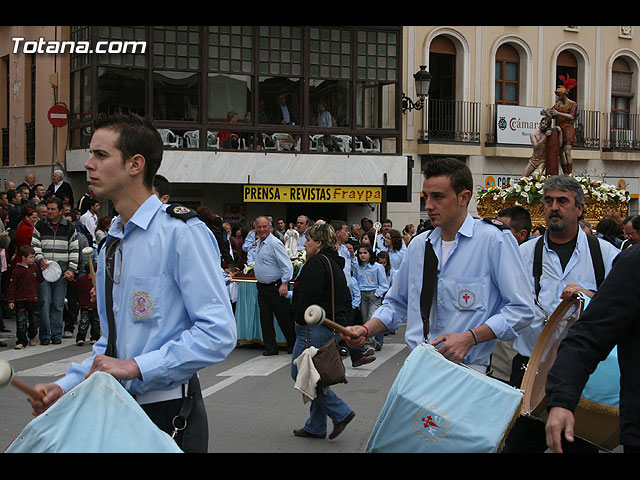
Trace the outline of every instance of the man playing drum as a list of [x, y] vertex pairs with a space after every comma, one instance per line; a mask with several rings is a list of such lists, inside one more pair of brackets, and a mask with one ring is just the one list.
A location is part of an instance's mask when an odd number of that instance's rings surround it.
[[198, 370], [225, 359], [236, 345], [236, 326], [220, 263], [220, 252], [212, 233], [193, 211], [181, 206], [163, 204], [152, 190], [154, 177], [161, 163], [163, 147], [161, 138], [152, 124], [137, 116], [101, 116], [94, 121], [89, 158], [85, 165], [97, 196], [111, 200], [119, 214], [112, 222], [107, 239], [99, 254], [96, 286], [98, 311], [103, 335], [93, 348], [93, 354], [80, 364], [73, 363], [64, 377], [53, 383], [35, 386], [37, 391], [47, 391], [42, 401], [29, 398], [35, 415], [40, 414], [61, 396], [97, 371], [108, 372], [120, 381], [156, 425], [167, 433], [176, 433], [175, 440], [184, 452], [207, 453], [208, 423], [197, 375]]
[[427, 162], [423, 190], [430, 219], [436, 229], [420, 234], [411, 241], [393, 283], [382, 304], [366, 324], [349, 327], [358, 339], [344, 339], [355, 348], [361, 346], [368, 337], [396, 329], [403, 322], [407, 322], [405, 341], [411, 350], [426, 340], [438, 348], [445, 358], [457, 363], [461, 362], [483, 373], [487, 372], [496, 339], [511, 340], [533, 320], [535, 308], [528, 288], [521, 280], [526, 274], [515, 239], [506, 225], [494, 219], [476, 221], [467, 212], [474, 181], [468, 167], [456, 159], [449, 158]]
[[[577, 224], [585, 209], [583, 190], [578, 181], [566, 175], [548, 177], [543, 188], [543, 198], [547, 228], [546, 233], [538, 239], [523, 243], [520, 248], [531, 290], [538, 306], [535, 320], [515, 339], [514, 348], [517, 353], [513, 361], [510, 382], [516, 388], [520, 388], [526, 366], [546, 321], [563, 299], [575, 297], [579, 291], [592, 298], [600, 281], [610, 271], [613, 261], [619, 252], [611, 243], [586, 234]], [[546, 450], [544, 424], [540, 421], [521, 416], [506, 440], [504, 452], [542, 452]], [[592, 447], [581, 441], [573, 445], [581, 451], [593, 451]], [[539, 280], [535, 279], [536, 265], [540, 274]]]

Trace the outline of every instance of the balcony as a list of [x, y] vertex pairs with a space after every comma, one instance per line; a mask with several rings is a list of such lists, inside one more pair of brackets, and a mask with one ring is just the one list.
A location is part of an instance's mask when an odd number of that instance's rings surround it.
[[450, 143], [476, 145], [480, 145], [480, 127], [481, 109], [479, 103], [462, 101], [429, 99], [423, 114], [425, 128], [420, 133], [419, 143]]
[[609, 127], [607, 130], [607, 136], [604, 141], [603, 146], [603, 151], [608, 152], [631, 152], [640, 153], [640, 114], [618, 113], [608, 113], [604, 115], [606, 123]]

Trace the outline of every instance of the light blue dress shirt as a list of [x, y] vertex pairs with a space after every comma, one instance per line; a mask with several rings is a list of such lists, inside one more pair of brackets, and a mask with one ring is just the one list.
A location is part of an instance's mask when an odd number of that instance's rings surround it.
[[299, 235], [299, 239], [298, 252], [306, 251], [304, 245], [306, 241], [306, 232]]
[[[124, 228], [120, 216], [114, 218], [109, 231], [110, 235], [121, 239], [119, 250], [116, 254], [113, 291], [113, 308], [117, 334], [116, 347], [118, 359], [135, 359], [142, 377], [123, 382], [124, 388], [135, 395], [157, 390], [168, 390], [185, 383], [200, 369], [224, 360], [236, 345], [236, 325], [220, 264], [220, 253], [213, 235], [203, 222], [196, 217], [185, 221], [173, 217], [164, 211], [167, 207], [153, 194], [138, 209]], [[97, 300], [102, 336], [93, 348], [93, 355], [80, 364], [73, 363], [65, 376], [56, 382], [66, 391], [81, 382], [90, 369], [96, 354], [103, 354], [107, 345], [108, 327], [104, 294], [105, 282], [105, 247], [98, 256], [97, 281]]]
[[242, 246], [242, 250], [247, 253], [247, 264], [250, 264], [254, 262], [254, 254], [257, 247], [253, 245], [253, 242], [256, 241], [255, 230], [250, 230], [245, 238], [245, 240]]
[[406, 251], [406, 250], [388, 250], [390, 265], [392, 270], [397, 271], [400, 267], [403, 258]]
[[[425, 246], [428, 235], [439, 260], [437, 286], [431, 312], [429, 342], [446, 333], [461, 333], [486, 323], [500, 340], [513, 340], [533, 319], [533, 298], [525, 277], [525, 268], [514, 237], [509, 230], [502, 230], [481, 220], [475, 220], [468, 214], [455, 238], [454, 244], [444, 265], [441, 260], [441, 230], [438, 226], [431, 232], [424, 232], [413, 239], [407, 247], [405, 257], [381, 306], [373, 315], [381, 320], [389, 330], [394, 330], [407, 321], [405, 340], [411, 350], [424, 341], [420, 304]], [[472, 346], [462, 363], [469, 365], [489, 365], [491, 353], [497, 341], [493, 340]]]
[[260, 283], [270, 284], [280, 280], [284, 283], [290, 281], [293, 275], [293, 265], [287, 253], [283, 243], [270, 233], [263, 242], [260, 240], [254, 253], [255, 262], [254, 269], [256, 280]]
[[[544, 312], [535, 306], [535, 319], [533, 323], [523, 330], [514, 342], [514, 349], [523, 356], [530, 357], [543, 328], [542, 322], [546, 313], [550, 317], [561, 301], [560, 296], [567, 284], [576, 284], [589, 290], [597, 290], [595, 275], [586, 233], [579, 229], [576, 247], [563, 272], [558, 255], [548, 247], [548, 232], [543, 236], [544, 246], [542, 256], [542, 274], [540, 280], [540, 292], [537, 300]], [[525, 242], [519, 247], [527, 273], [528, 285], [535, 297], [535, 290], [533, 274], [533, 261], [535, 248], [538, 238], [534, 238]], [[606, 276], [609, 272], [614, 259], [620, 252], [616, 247], [604, 240], [598, 239], [601, 249]]]
[[353, 271], [353, 276], [357, 279], [360, 291], [375, 291], [375, 296], [382, 298], [388, 290], [389, 288], [388, 280], [383, 266], [376, 262], [372, 264], [368, 263], [363, 265], [355, 264]]

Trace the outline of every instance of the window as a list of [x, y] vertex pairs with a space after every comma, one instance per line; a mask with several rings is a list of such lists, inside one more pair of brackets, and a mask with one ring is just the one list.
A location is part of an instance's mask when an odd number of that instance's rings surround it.
[[504, 104], [519, 105], [519, 56], [515, 48], [507, 44], [503, 44], [498, 50], [496, 54], [495, 69], [495, 102], [498, 104]]
[[322, 151], [399, 153], [400, 141], [399, 83], [402, 69], [399, 53], [402, 39], [400, 27], [300, 26], [218, 26], [71, 27], [72, 39], [94, 42], [99, 39], [147, 40], [146, 54], [98, 55], [74, 55], [71, 59], [71, 141], [74, 148], [84, 146], [89, 131], [92, 112], [132, 112], [151, 116], [162, 132], [166, 148], [234, 149], [309, 152]]
[[633, 97], [632, 88], [632, 71], [627, 62], [623, 58], [619, 58], [614, 61], [612, 69], [612, 78], [611, 107], [612, 111], [611, 120], [611, 129], [630, 129], [630, 104]]

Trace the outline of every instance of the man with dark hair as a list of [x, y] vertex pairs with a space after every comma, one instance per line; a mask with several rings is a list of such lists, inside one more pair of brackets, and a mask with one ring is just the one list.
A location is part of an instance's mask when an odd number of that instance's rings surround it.
[[624, 240], [620, 247], [621, 250], [628, 248], [640, 242], [640, 216], [628, 216], [623, 222], [623, 230], [625, 239]]
[[496, 338], [510, 341], [533, 320], [533, 300], [530, 292], [521, 280], [526, 274], [514, 237], [503, 223], [473, 219], [467, 210], [472, 196], [473, 178], [466, 164], [452, 157], [426, 162], [423, 187], [428, 215], [435, 229], [418, 234], [410, 243], [405, 254], [406, 258], [395, 275], [393, 283], [382, 303], [365, 326], [348, 327], [358, 336], [358, 340], [344, 339], [354, 347], [362, 345], [368, 337], [393, 330], [406, 321], [406, 342], [411, 349], [425, 341], [430, 342], [448, 359], [456, 363], [462, 363], [483, 373], [487, 372]]
[[530, 213], [523, 207], [519, 205], [517, 205], [501, 210], [497, 215], [497, 219], [509, 226], [518, 244], [520, 245], [526, 241], [530, 236], [532, 225]]
[[[90, 145], [90, 156], [84, 165], [97, 196], [112, 201], [119, 215], [113, 219], [105, 242], [99, 253], [96, 286], [98, 311], [103, 335], [93, 347], [93, 354], [81, 363], [73, 363], [64, 377], [54, 383], [35, 385], [36, 390], [47, 392], [42, 400], [29, 399], [35, 415], [39, 415], [61, 396], [98, 370], [114, 376], [135, 399], [155, 424], [163, 431], [176, 434], [174, 438], [183, 451], [206, 453], [208, 448], [208, 422], [197, 374], [201, 369], [224, 360], [236, 345], [235, 321], [220, 265], [220, 253], [212, 233], [193, 211], [184, 207], [164, 205], [152, 191], [153, 179], [162, 159], [163, 145], [159, 133], [149, 121], [133, 114], [96, 118]], [[183, 415], [183, 407], [189, 407], [191, 413]]]
[[163, 175], [156, 174], [153, 181], [153, 192], [157, 195], [161, 202], [165, 204], [169, 203], [170, 199], [171, 191], [171, 185], [169, 181]]

